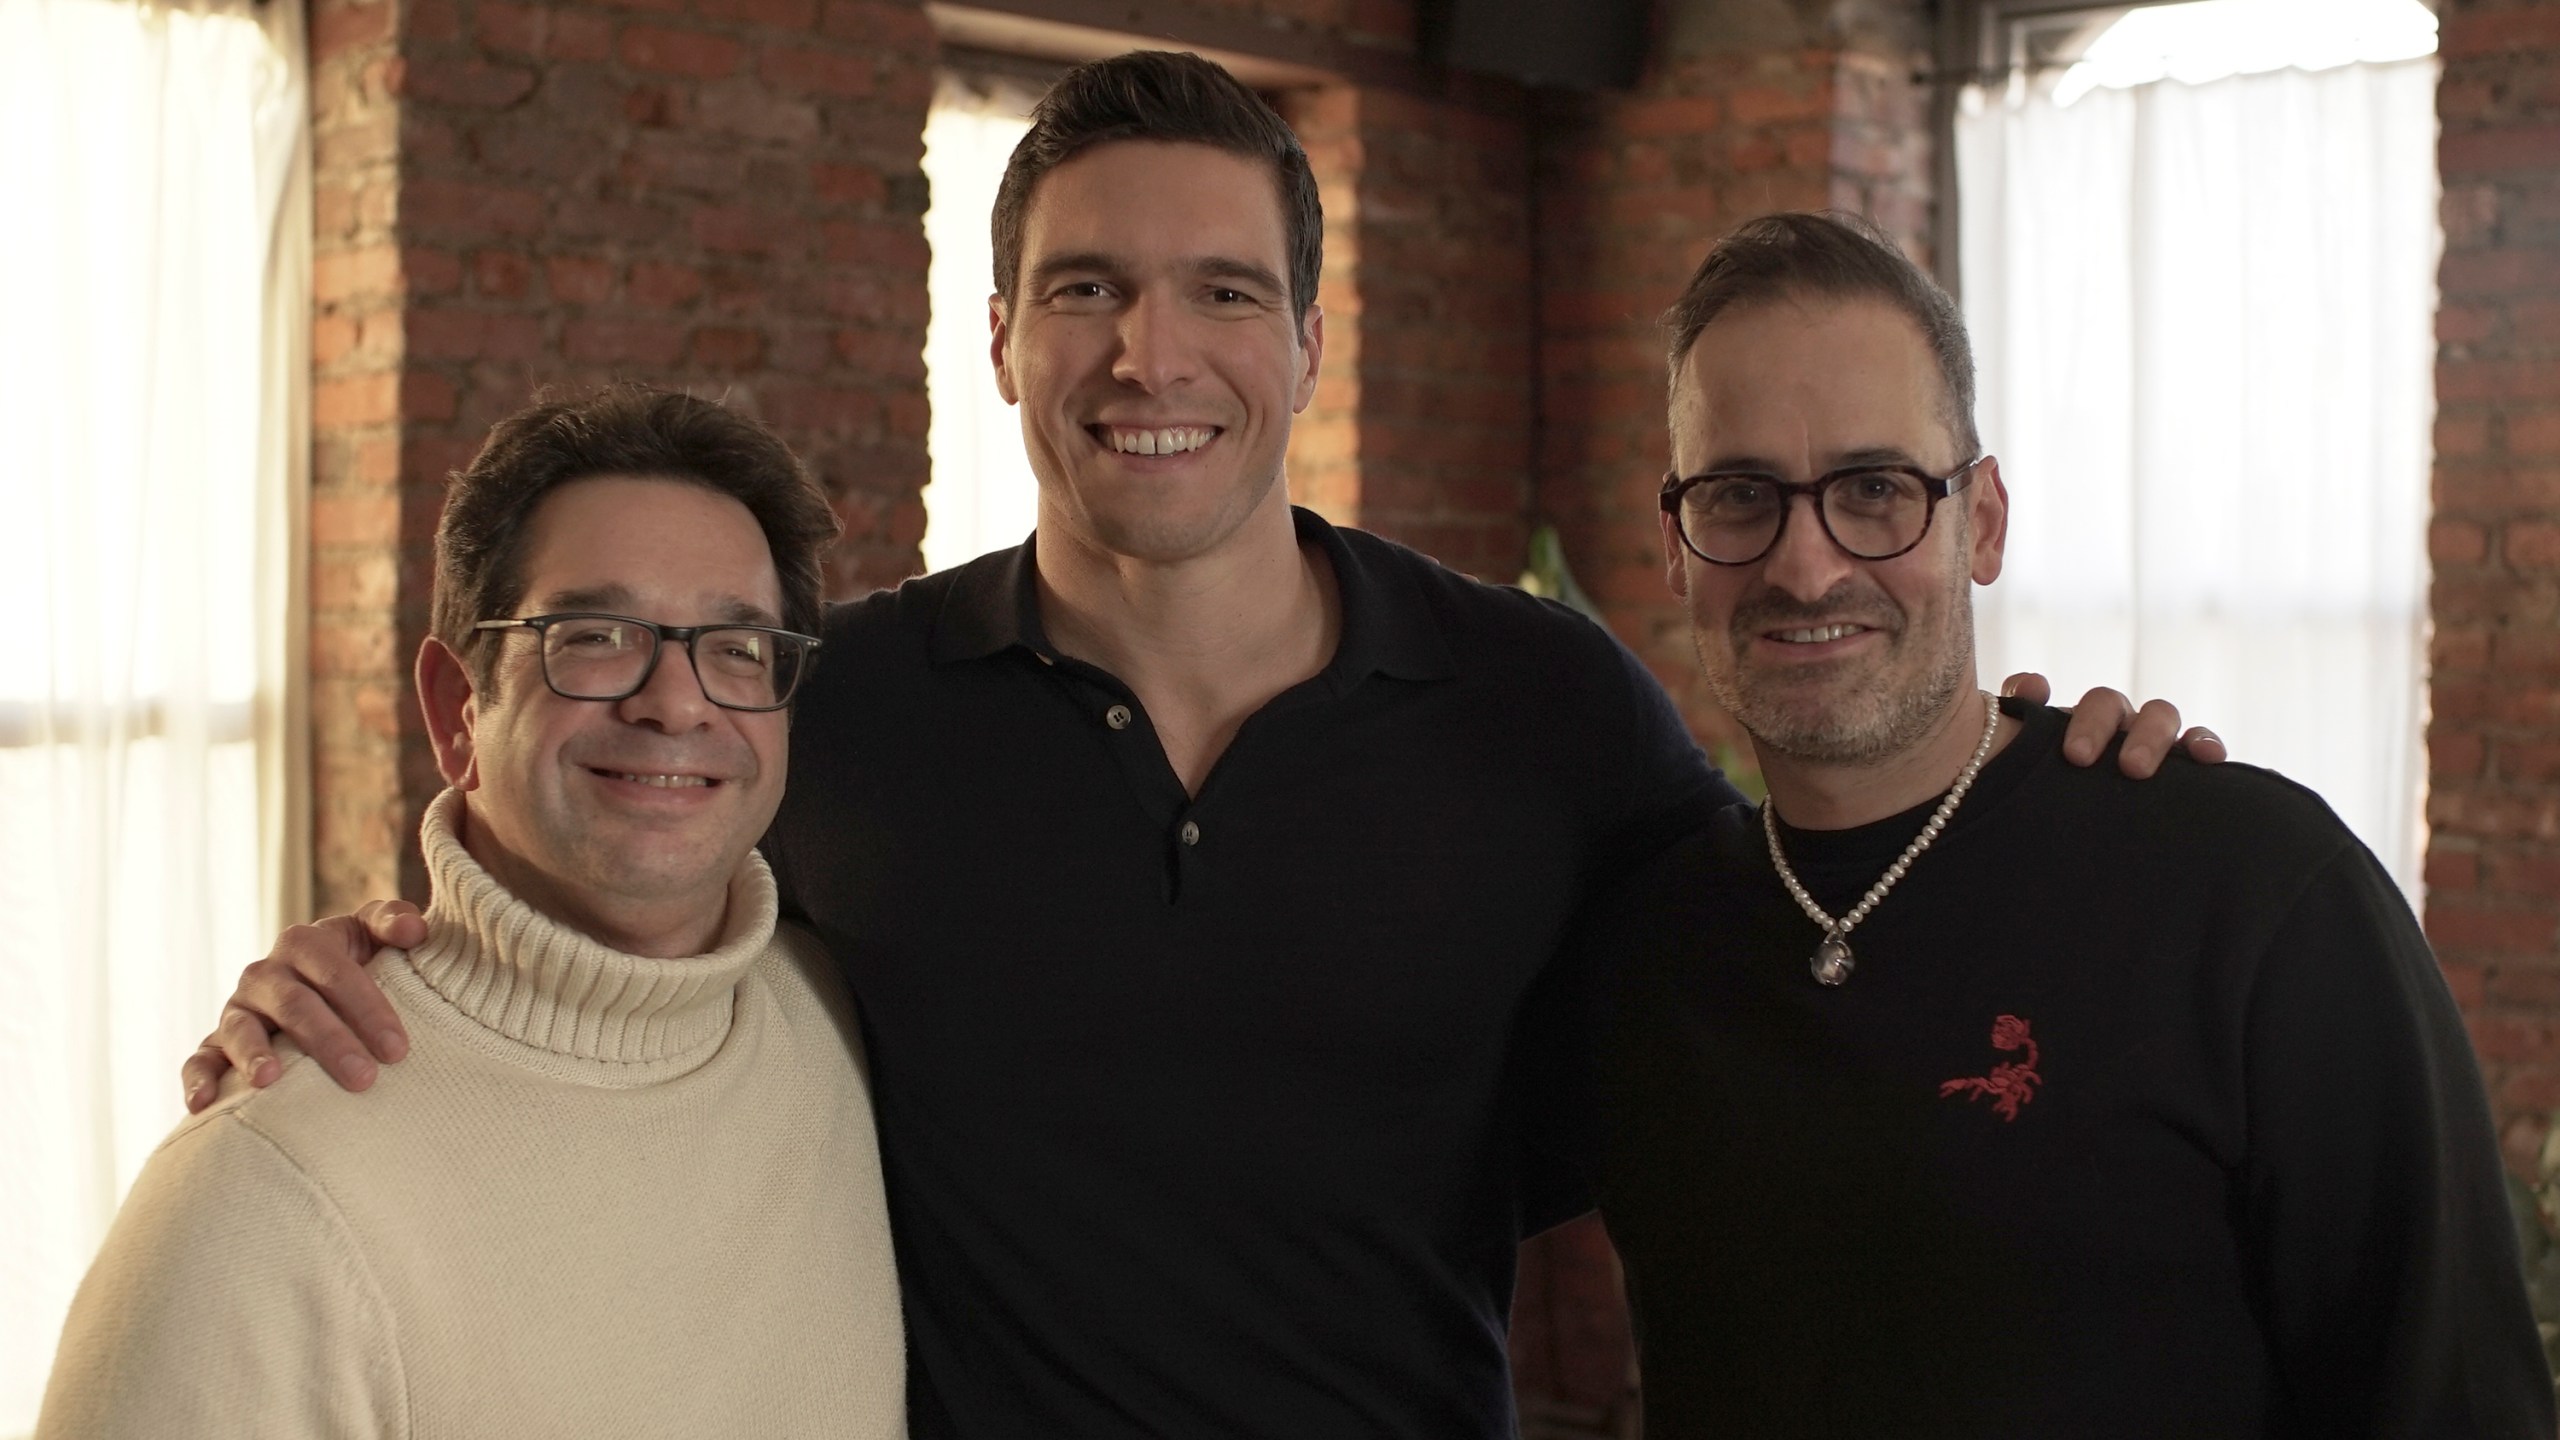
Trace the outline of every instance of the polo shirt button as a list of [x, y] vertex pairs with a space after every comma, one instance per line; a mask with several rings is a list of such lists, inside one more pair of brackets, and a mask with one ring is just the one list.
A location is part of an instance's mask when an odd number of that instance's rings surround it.
[[1127, 729], [1132, 719], [1132, 712], [1128, 706], [1121, 704], [1114, 704], [1107, 709], [1104, 716], [1107, 726], [1115, 731]]
[[1186, 820], [1180, 827], [1178, 833], [1181, 843], [1186, 846], [1196, 846], [1199, 842], [1201, 833], [1200, 828], [1196, 821]]

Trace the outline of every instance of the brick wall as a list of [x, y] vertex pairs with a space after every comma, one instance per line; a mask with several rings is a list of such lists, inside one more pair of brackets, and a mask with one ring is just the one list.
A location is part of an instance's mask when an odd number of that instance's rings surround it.
[[1930, 202], [1927, 92], [1911, 80], [1920, 59], [1919, 5], [1823, 6], [1675, 0], [1664, 8], [1654, 65], [1632, 93], [1543, 96], [1537, 168], [1542, 428], [1538, 508], [1557, 523], [1580, 582], [1606, 610], [1619, 636], [1647, 662], [1711, 746], [1741, 748], [1742, 736], [1716, 709], [1698, 677], [1685, 616], [1665, 586], [1655, 526], [1656, 495], [1667, 464], [1664, 345], [1657, 323], [1718, 234], [1768, 211], [1833, 207], [1873, 214], [1927, 263]]
[[1282, 97], [1317, 172], [1326, 207], [1326, 268], [1320, 288], [1329, 347], [1316, 401], [1294, 431], [1288, 464], [1293, 495], [1342, 523], [1355, 524], [1414, 546], [1461, 570], [1507, 583], [1523, 569], [1533, 471], [1534, 383], [1527, 94], [1513, 86], [1461, 82], [1454, 98], [1425, 97], [1380, 87], [1332, 86]]
[[427, 620], [431, 538], [445, 475], [467, 462], [491, 422], [528, 402], [537, 387], [635, 377], [718, 395], [774, 424], [823, 479], [847, 528], [829, 575], [839, 594], [893, 582], [916, 568], [925, 472], [921, 353], [925, 308], [921, 134], [936, 44], [919, 7], [887, 0], [641, 0], [520, 4], [494, 0], [318, 0], [313, 15], [316, 214], [313, 546], [316, 902], [325, 913], [366, 897], [424, 891], [411, 834], [417, 812], [438, 786], [407, 688], [408, 665]]
[[2427, 929], [2469, 1019], [2515, 1163], [2526, 1167], [2560, 1095], [2560, 0], [2447, 0], [2442, 10], [2440, 118], [2446, 250], [2441, 273], [2433, 558], [2435, 563]]

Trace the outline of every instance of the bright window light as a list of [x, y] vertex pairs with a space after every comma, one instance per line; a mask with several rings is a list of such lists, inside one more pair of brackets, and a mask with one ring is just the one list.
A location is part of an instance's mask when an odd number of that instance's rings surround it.
[[2137, 9], [2110, 26], [2056, 85], [2055, 102], [2066, 106], [2095, 87], [2123, 88], [2169, 79], [2200, 85], [2231, 76], [2294, 68], [2317, 71], [2357, 62], [2378, 63], [2410, 59], [2436, 53], [2438, 20], [2419, 0], [2199, 0]]
[[988, 551], [1020, 544], [1034, 527], [1037, 490], [1025, 454], [1018, 417], [996, 388], [989, 359], [988, 298], [994, 285], [989, 216], [1010, 151], [1027, 130], [1032, 93], [1001, 81], [979, 83], [946, 74], [927, 118], [923, 164], [931, 195], [924, 222], [931, 253], [928, 281], [930, 308], [926, 349], [930, 411], [928, 447], [932, 478], [923, 495], [928, 523], [922, 546], [926, 569], [938, 571]]

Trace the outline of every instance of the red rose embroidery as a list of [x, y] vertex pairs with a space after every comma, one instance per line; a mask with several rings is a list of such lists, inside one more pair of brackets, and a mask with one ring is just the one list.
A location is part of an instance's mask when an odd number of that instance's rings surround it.
[[2014, 1121], [2021, 1107], [2033, 1099], [2042, 1078], [2036, 1068], [2040, 1051], [2031, 1034], [2029, 1021], [2018, 1016], [2002, 1015], [1996, 1018], [1990, 1037], [1993, 1047], [2004, 1052], [2025, 1051], [2023, 1061], [2003, 1061], [1987, 1075], [1954, 1079], [1943, 1082], [1940, 1088], [1941, 1097], [1964, 1093], [1972, 1097], [1990, 1097], [1995, 1111], [2005, 1121]]

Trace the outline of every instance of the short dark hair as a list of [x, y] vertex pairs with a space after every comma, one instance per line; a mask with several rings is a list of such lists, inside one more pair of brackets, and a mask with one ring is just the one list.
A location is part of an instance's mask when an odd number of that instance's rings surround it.
[[1903, 254], [1889, 235], [1865, 218], [1835, 212], [1771, 214], [1746, 223], [1716, 243], [1662, 322], [1670, 337], [1669, 370], [1675, 386], [1700, 333], [1719, 316], [1732, 308], [1788, 298], [1875, 299], [1892, 305], [1914, 321], [1936, 359], [1944, 387], [1948, 423], [1967, 460], [1981, 450], [1974, 414], [1976, 389], [1973, 353], [1960, 310], [1941, 286]]
[[751, 512], [765, 535], [779, 581], [785, 628], [815, 635], [822, 620], [822, 555], [838, 534], [838, 522], [819, 489], [787, 446], [766, 427], [709, 400], [637, 384], [616, 384], [576, 399], [545, 399], [500, 421], [468, 468], [451, 476], [436, 537], [431, 632], [469, 662], [479, 685], [489, 685], [496, 652], [475, 622], [511, 616], [524, 597], [523, 551], [530, 518], [549, 492], [580, 479], [609, 476], [671, 479], [735, 498]]
[[1023, 238], [1030, 196], [1042, 176], [1090, 146], [1124, 140], [1203, 144], [1271, 166], [1283, 212], [1291, 299], [1301, 329], [1316, 293], [1322, 262], [1323, 220], [1319, 194], [1306, 154], [1294, 132], [1266, 102], [1215, 63], [1188, 52], [1134, 51], [1076, 67], [1056, 82], [1034, 106], [1030, 128], [1011, 153], [991, 215], [995, 290], [1010, 311], [1020, 277]]

